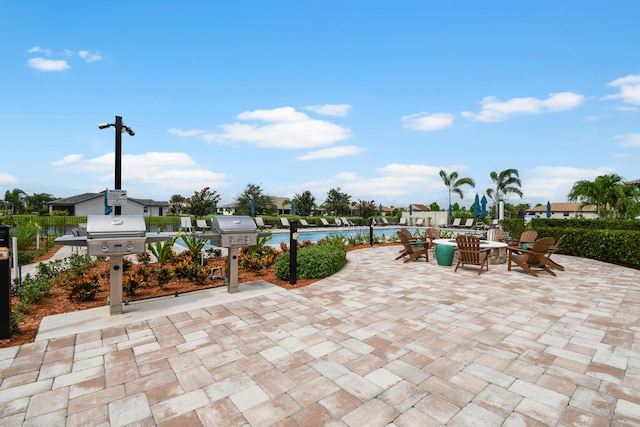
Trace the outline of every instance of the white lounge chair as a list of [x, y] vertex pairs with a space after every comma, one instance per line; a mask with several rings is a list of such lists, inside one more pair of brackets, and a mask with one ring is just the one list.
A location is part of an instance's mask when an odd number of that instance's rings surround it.
[[469, 218], [468, 220], [467, 218], [465, 225], [464, 223], [464, 228], [470, 229], [472, 228], [474, 224], [474, 220], [473, 218]]
[[346, 217], [340, 217], [341, 221], [344, 226], [355, 226], [355, 224], [347, 219]]
[[380, 225], [387, 226], [392, 224], [384, 217], [381, 218], [382, 224]]
[[284, 228], [290, 228], [290, 225], [287, 218], [281, 217], [280, 220], [281, 224], [283, 227]]
[[406, 226], [407, 224], [407, 218], [405, 217], [401, 217], [398, 224], [400, 226]]
[[342, 225], [342, 223], [340, 219], [336, 217], [335, 220], [335, 225], [339, 227], [343, 226]]
[[446, 218], [441, 218], [438, 223], [438, 227], [446, 227]]
[[324, 218], [320, 218], [321, 224], [324, 226], [331, 226], [331, 224]]
[[256, 226], [260, 229], [268, 229], [272, 228], [272, 225], [266, 224], [264, 222], [263, 218], [259, 217], [255, 217]]
[[451, 225], [452, 228], [456, 228], [460, 227], [461, 219], [462, 218], [455, 218], [452, 224]]
[[197, 219], [196, 222], [196, 227], [198, 231], [202, 231], [209, 230], [210, 228], [206, 220], [202, 219]]
[[418, 218], [415, 225], [418, 226], [423, 226], [424, 224], [424, 218]]
[[298, 223], [304, 227], [312, 227], [312, 225], [308, 223], [305, 219], [300, 219]]
[[190, 217], [182, 217], [180, 218], [181, 222], [180, 231], [183, 231], [191, 233], [193, 230], [193, 228]]

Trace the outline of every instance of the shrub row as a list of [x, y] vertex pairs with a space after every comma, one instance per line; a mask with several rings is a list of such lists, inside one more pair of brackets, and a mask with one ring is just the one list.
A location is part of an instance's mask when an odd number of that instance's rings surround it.
[[532, 220], [532, 225], [535, 230], [541, 227], [572, 229], [590, 229], [613, 230], [631, 230], [640, 231], [640, 221], [636, 220], [599, 220], [579, 218], [558, 219], [546, 218], [537, 218]]

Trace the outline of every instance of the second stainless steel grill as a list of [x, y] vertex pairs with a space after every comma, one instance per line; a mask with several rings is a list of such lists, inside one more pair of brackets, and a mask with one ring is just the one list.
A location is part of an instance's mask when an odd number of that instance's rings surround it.
[[145, 251], [146, 235], [146, 225], [143, 217], [134, 215], [109, 216], [101, 215], [90, 215], [87, 219], [87, 254], [95, 256], [122, 255], [138, 253]]
[[212, 244], [219, 247], [234, 248], [255, 245], [257, 241], [258, 234], [256, 225], [253, 219], [249, 216], [214, 216], [212, 219], [212, 226], [214, 235], [211, 240]]

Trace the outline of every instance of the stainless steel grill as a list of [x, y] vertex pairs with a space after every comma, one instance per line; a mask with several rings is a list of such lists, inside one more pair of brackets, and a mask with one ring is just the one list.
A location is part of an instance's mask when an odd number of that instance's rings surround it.
[[257, 241], [258, 234], [256, 225], [253, 219], [249, 216], [213, 216], [212, 221], [213, 233], [216, 233], [211, 239], [211, 243], [216, 246], [221, 247], [232, 248], [255, 245]]
[[87, 254], [95, 256], [122, 255], [132, 254], [145, 251], [146, 235], [146, 225], [142, 216], [132, 215], [109, 216], [99, 215], [89, 215], [87, 221]]

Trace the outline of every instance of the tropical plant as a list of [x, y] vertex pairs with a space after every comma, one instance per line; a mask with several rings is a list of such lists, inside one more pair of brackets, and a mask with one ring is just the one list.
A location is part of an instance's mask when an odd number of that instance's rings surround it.
[[610, 217], [633, 218], [640, 210], [640, 190], [633, 185], [625, 184], [623, 178], [616, 174], [607, 174], [596, 177], [595, 181], [582, 180], [575, 182], [571, 190], [568, 195], [568, 199], [573, 202], [580, 201], [581, 203], [580, 209], [587, 205], [595, 205], [598, 217], [604, 219]]
[[191, 235], [185, 234], [181, 234], [182, 239], [186, 245], [188, 249], [190, 255], [192, 259], [196, 260], [201, 258], [202, 251], [206, 245], [207, 241]]
[[162, 241], [147, 245], [148, 250], [152, 253], [157, 260], [159, 267], [163, 267], [164, 265], [169, 259], [173, 254], [173, 246], [178, 237], [180, 237], [180, 234], [177, 234], [167, 241]]
[[262, 188], [258, 185], [250, 183], [240, 195], [236, 199], [236, 213], [243, 215], [247, 215], [251, 214], [251, 207], [253, 202], [256, 215], [273, 215], [277, 213], [278, 209], [272, 197], [263, 194]]
[[199, 191], [195, 191], [191, 197], [184, 199], [183, 204], [183, 209], [187, 214], [193, 215], [197, 218], [203, 217], [209, 214], [214, 213], [221, 196], [215, 191], [210, 191], [210, 187], [206, 187]]
[[307, 216], [312, 215], [314, 211], [316, 206], [314, 197], [311, 192], [307, 190], [300, 194], [296, 193], [294, 196], [294, 200], [296, 200], [296, 214], [303, 216]]
[[350, 209], [350, 195], [346, 193], [342, 193], [340, 187], [334, 189], [330, 189], [328, 192], [327, 197], [324, 203], [324, 207], [328, 212], [332, 213], [337, 216], [341, 215], [345, 215], [349, 213]]
[[25, 204], [24, 199], [26, 194], [22, 189], [15, 188], [11, 191], [7, 190], [4, 197], [5, 207], [10, 204], [12, 213], [23, 213], [25, 209]]
[[523, 194], [521, 190], [521, 181], [519, 178], [519, 173], [517, 169], [512, 168], [504, 170], [499, 173], [493, 171], [489, 174], [494, 186], [487, 189], [486, 193], [489, 198], [493, 199], [496, 210], [496, 219], [498, 216], [498, 208], [499, 202], [504, 200], [504, 196], [511, 194], [516, 194], [522, 198]]
[[[448, 196], [449, 206], [452, 207], [452, 193], [455, 193], [459, 195], [462, 200], [464, 198], [464, 194], [461, 188], [462, 186], [467, 185], [473, 188], [475, 187], [475, 182], [472, 178], [466, 177], [459, 178], [458, 172], [454, 171], [449, 174], [444, 170], [440, 170], [439, 174], [448, 190]], [[448, 215], [448, 221], [450, 222], [452, 216]]]

